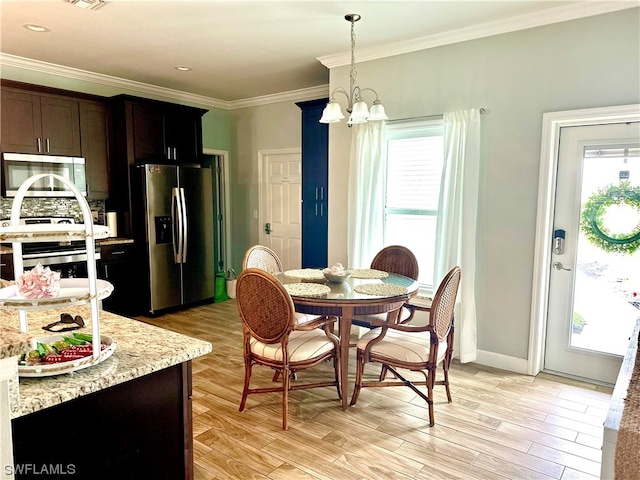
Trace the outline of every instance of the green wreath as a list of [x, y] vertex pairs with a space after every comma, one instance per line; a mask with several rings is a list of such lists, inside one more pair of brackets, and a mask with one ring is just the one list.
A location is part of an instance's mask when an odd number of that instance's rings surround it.
[[608, 206], [625, 204], [635, 208], [640, 214], [640, 187], [634, 187], [628, 182], [622, 182], [617, 185], [610, 185], [599, 190], [589, 197], [583, 207], [580, 222], [580, 227], [590, 243], [607, 252], [614, 253], [633, 254], [640, 246], [640, 221], [630, 233], [616, 234], [610, 233], [603, 224], [603, 216]]

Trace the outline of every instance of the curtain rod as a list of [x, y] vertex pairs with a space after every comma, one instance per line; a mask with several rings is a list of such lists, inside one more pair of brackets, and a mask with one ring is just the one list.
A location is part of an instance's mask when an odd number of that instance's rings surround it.
[[[400, 122], [404, 122], [416, 120], [442, 119], [444, 114], [438, 114], [436, 115], [422, 116], [405, 118], [392, 120], [387, 120], [386, 123], [391, 124]], [[479, 112], [482, 116], [486, 113], [486, 109], [483, 107], [479, 108]]]

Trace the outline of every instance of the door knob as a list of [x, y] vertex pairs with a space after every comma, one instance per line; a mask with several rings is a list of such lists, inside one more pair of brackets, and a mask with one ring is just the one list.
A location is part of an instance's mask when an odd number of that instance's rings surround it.
[[552, 267], [556, 270], [560, 270], [571, 271], [571, 269], [569, 268], [564, 268], [563, 264], [560, 262], [554, 262], [552, 265]]
[[270, 234], [272, 230], [271, 229], [270, 223], [266, 223], [265, 226], [264, 230], [266, 234]]

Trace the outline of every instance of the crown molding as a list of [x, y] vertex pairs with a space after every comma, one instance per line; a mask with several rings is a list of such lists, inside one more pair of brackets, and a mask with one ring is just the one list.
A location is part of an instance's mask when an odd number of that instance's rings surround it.
[[195, 104], [211, 108], [217, 108], [225, 110], [231, 110], [287, 101], [301, 101], [326, 97], [329, 93], [329, 86], [326, 85], [234, 101], [224, 101], [210, 97], [188, 93], [181, 91], [83, 70], [35, 60], [3, 53], [0, 52], [0, 67], [7, 66], [76, 80], [80, 80], [139, 93], [170, 100]]
[[[568, 21], [633, 8], [640, 6], [640, 0], [623, 0], [621, 1], [580, 1], [570, 4], [551, 8], [541, 11], [524, 14], [454, 30], [400, 42], [396, 42], [376, 47], [358, 49], [358, 62], [374, 60], [476, 39]], [[329, 69], [351, 64], [351, 52], [344, 52], [316, 58]]]
[[329, 96], [329, 84], [324, 85], [274, 94], [233, 101], [229, 102], [229, 110], [263, 105], [280, 102], [289, 101], [297, 102], [298, 101], [312, 100], [327, 97]]

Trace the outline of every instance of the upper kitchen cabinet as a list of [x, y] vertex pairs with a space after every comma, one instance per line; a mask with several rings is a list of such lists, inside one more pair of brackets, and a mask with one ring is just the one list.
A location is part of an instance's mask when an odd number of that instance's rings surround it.
[[77, 100], [51, 95], [43, 95], [36, 93], [9, 88], [2, 88], [2, 148], [6, 152], [71, 156], [81, 157], [79, 112], [79, 105]]
[[90, 199], [105, 199], [109, 197], [109, 174], [108, 170], [109, 150], [109, 139], [110, 119], [108, 106], [103, 102], [98, 102], [81, 100], [79, 103], [80, 111], [81, 146], [82, 155], [85, 159], [86, 175], [88, 190], [87, 194]]
[[202, 162], [202, 117], [207, 110], [127, 95], [112, 96], [112, 148], [109, 165], [110, 187], [112, 192], [119, 192], [109, 198], [107, 208], [119, 212], [119, 233], [125, 236], [132, 236], [131, 213], [134, 207], [130, 193], [132, 183], [136, 181], [132, 176], [132, 166], [145, 163], [180, 164], [193, 164]]
[[124, 133], [128, 156], [135, 163], [157, 162], [168, 163], [197, 163], [202, 155], [202, 116], [206, 110], [122, 95], [114, 97], [119, 119], [120, 136]]

